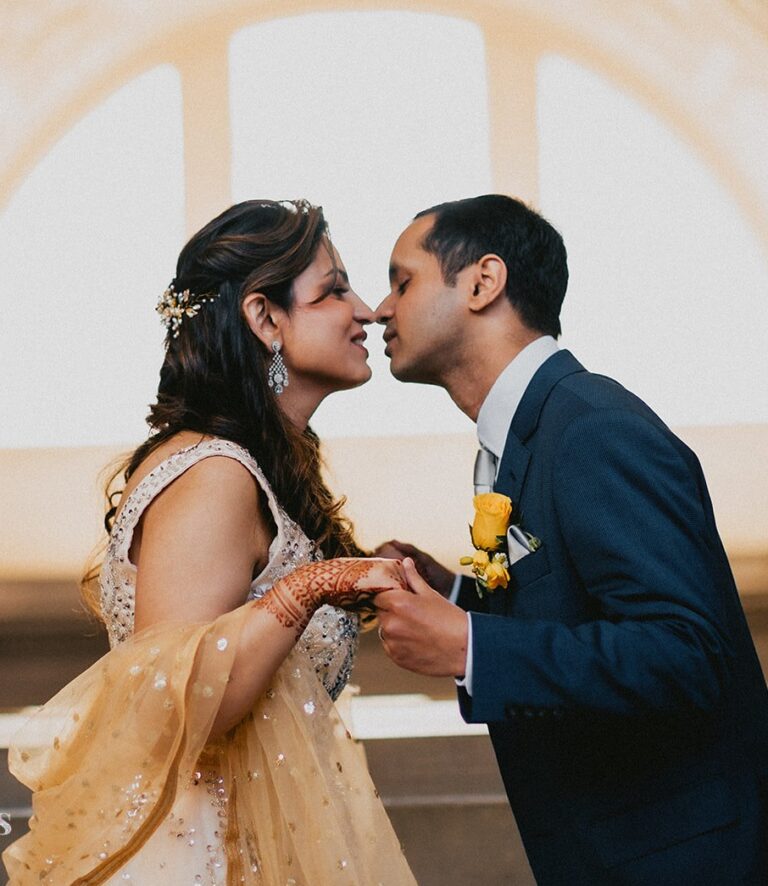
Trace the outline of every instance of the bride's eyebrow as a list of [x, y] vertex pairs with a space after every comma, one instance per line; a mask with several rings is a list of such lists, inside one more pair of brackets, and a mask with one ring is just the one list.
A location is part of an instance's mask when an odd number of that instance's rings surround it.
[[331, 280], [324, 283], [324, 291], [330, 291], [341, 282], [342, 282], [349, 287], [349, 279], [347, 271], [343, 269], [334, 266], [324, 275], [323, 280], [325, 281], [328, 277]]
[[[329, 270], [329, 272], [324, 276], [328, 277], [334, 275], [335, 279], [339, 277], [347, 284], [349, 283], [349, 279], [347, 271], [338, 267], [334, 267]], [[334, 283], [337, 281], [334, 279]]]

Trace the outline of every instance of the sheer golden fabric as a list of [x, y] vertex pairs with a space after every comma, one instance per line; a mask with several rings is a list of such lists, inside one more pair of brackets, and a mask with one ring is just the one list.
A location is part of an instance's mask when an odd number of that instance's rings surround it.
[[[164, 882], [328, 886], [333, 883], [366, 886], [415, 883], [369, 775], [361, 748], [351, 739], [306, 655], [295, 648], [275, 675], [270, 688], [246, 719], [217, 743], [205, 743], [230, 675], [236, 645], [247, 607], [241, 607], [206, 625], [155, 625], [121, 643], [49, 701], [24, 727], [10, 750], [10, 771], [34, 791], [30, 832], [11, 845], [3, 855], [12, 886], [117, 883], [131, 882], [149, 886]], [[205, 835], [168, 820], [170, 810], [184, 809], [184, 795], [206, 790], [226, 855], [225, 863], [206, 856]]]

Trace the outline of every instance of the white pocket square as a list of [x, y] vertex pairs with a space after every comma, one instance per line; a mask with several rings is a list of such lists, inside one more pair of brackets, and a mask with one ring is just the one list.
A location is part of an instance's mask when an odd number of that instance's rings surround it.
[[530, 553], [531, 549], [527, 538], [522, 530], [517, 525], [511, 525], [507, 531], [507, 543], [509, 564], [512, 565]]

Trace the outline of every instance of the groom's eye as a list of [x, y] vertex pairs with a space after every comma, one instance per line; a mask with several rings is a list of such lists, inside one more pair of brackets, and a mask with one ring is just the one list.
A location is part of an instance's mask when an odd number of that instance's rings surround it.
[[409, 280], [405, 280], [398, 285], [397, 290], [398, 294], [400, 295], [404, 294], [405, 291], [410, 281]]

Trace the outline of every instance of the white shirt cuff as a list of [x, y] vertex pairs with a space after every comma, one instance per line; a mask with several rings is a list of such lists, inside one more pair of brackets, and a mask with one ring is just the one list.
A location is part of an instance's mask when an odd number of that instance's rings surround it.
[[467, 612], [467, 654], [465, 668], [465, 673], [463, 678], [455, 678], [456, 685], [464, 688], [471, 697], [472, 695], [472, 672], [473, 668], [472, 655], [472, 620], [469, 612]]
[[453, 585], [450, 593], [448, 597], [449, 602], [455, 605], [457, 601], [460, 590], [462, 578], [463, 577], [461, 573], [455, 575]]

